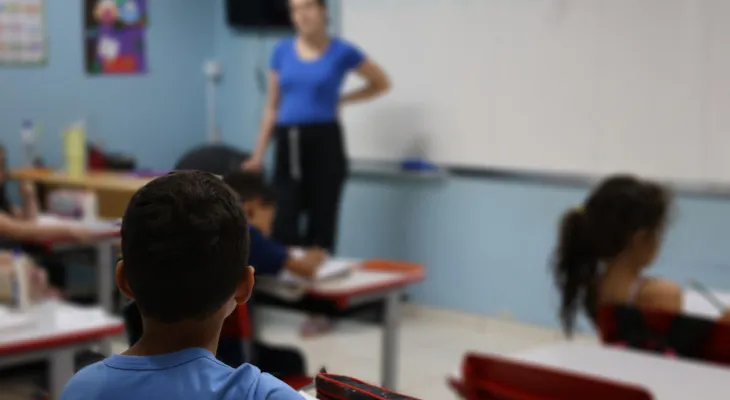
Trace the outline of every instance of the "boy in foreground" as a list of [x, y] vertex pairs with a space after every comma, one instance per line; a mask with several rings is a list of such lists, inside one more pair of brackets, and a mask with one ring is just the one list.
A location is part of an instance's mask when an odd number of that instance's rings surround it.
[[246, 302], [252, 291], [254, 280], [252, 267], [248, 266], [249, 248], [248, 224], [235, 194], [219, 179], [212, 175], [200, 172], [177, 172], [156, 179], [141, 188], [131, 199], [124, 216], [121, 232], [123, 260], [118, 263], [116, 274], [117, 285], [124, 294], [136, 301], [143, 318], [144, 332], [140, 340], [127, 351], [85, 368], [77, 373], [64, 390], [61, 400], [122, 400], [199, 399], [298, 400], [302, 397], [284, 383], [248, 364], [234, 369], [219, 362], [214, 355], [224, 319], [240, 304]]

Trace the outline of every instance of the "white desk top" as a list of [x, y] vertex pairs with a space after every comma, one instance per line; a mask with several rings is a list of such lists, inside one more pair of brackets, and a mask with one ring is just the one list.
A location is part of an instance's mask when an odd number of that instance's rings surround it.
[[[683, 298], [683, 311], [687, 314], [715, 319], [720, 317], [721, 312], [702, 295], [694, 290], [685, 290]], [[730, 308], [730, 293], [713, 290], [714, 295], [722, 302]]]
[[361, 269], [356, 269], [351, 273], [341, 278], [328, 280], [317, 282], [311, 287], [311, 291], [323, 294], [330, 293], [340, 294], [339, 293], [356, 291], [362, 288], [378, 287], [382, 287], [401, 280], [404, 274], [398, 272], [372, 271]]
[[43, 214], [38, 216], [36, 223], [40, 225], [51, 226], [61, 226], [65, 225], [72, 226], [77, 226], [80, 228], [86, 228], [102, 235], [118, 234], [120, 230], [120, 226], [118, 221], [110, 220], [101, 220], [89, 221], [77, 220], [69, 218], [65, 218], [53, 215]]
[[[22, 315], [28, 316], [28, 323], [0, 330], [0, 354], [26, 343], [34, 342], [39, 343], [45, 340], [55, 340], [66, 336], [70, 337], [92, 331], [111, 330], [123, 330], [123, 322], [118, 318], [108, 315], [100, 307], [88, 308], [75, 306], [60, 301], [52, 300], [34, 306]], [[69, 338], [69, 343], [73, 341]]]
[[303, 398], [305, 400], [317, 400], [316, 397], [313, 396], [303, 391], [300, 391], [299, 393]]
[[656, 400], [687, 400], [691, 399], [714, 400], [728, 399], [730, 395], [730, 369], [697, 362], [675, 360], [626, 350], [602, 347], [590, 344], [568, 343], [561, 343], [517, 354], [511, 358], [580, 373], [601, 376], [605, 378], [625, 382], [644, 387], [651, 392]]

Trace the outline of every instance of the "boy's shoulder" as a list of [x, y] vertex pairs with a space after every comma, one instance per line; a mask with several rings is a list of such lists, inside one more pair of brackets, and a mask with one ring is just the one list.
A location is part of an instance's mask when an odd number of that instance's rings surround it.
[[83, 368], [76, 373], [66, 385], [61, 396], [61, 400], [72, 400], [90, 398], [95, 398], [97, 394], [98, 382], [103, 381], [103, 378], [107, 371], [107, 368], [102, 360]]
[[261, 373], [255, 389], [253, 391], [252, 395], [245, 398], [248, 400], [300, 400], [303, 398], [300, 394], [285, 383], [271, 375], [266, 373]]
[[[66, 386], [61, 396], [61, 400], [104, 399], [109, 398], [110, 391], [116, 395], [125, 396], [118, 386], [127, 387], [129, 391], [128, 395], [138, 395], [151, 394], [156, 391], [146, 387], [140, 383], [153, 384], [158, 389], [167, 386], [180, 386], [178, 379], [185, 379], [190, 384], [190, 380], [184, 378], [184, 374], [165, 374], [164, 370], [152, 371], [148, 369], [142, 370], [123, 370], [112, 368], [103, 361], [84, 367], [76, 373]], [[206, 391], [212, 398], [250, 400], [301, 400], [301, 395], [283, 382], [269, 374], [263, 373], [255, 366], [246, 364], [234, 369], [217, 362], [205, 362], [210, 368], [194, 368], [198, 374], [212, 373], [216, 375], [214, 380], [220, 382], [220, 378], [228, 382], [222, 387], [226, 393], [221, 393], [218, 389], [211, 387], [209, 392], [204, 388], [187, 388], [201, 395], [200, 399], [206, 399]], [[159, 379], [148, 379], [151, 372], [159, 373]], [[144, 374], [148, 376], [133, 376], [138, 374]]]

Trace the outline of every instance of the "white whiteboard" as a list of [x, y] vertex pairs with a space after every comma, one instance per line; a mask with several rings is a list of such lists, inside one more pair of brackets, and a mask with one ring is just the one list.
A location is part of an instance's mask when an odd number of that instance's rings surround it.
[[[356, 159], [395, 160], [416, 155], [449, 165], [597, 174], [628, 171], [662, 179], [730, 181], [730, 164], [724, 149], [730, 149], [730, 36], [730, 0], [347, 0], [342, 3], [342, 35], [358, 45], [390, 74], [394, 90], [383, 99], [346, 109], [344, 114], [350, 155]], [[348, 89], [359, 83], [351, 77]]]

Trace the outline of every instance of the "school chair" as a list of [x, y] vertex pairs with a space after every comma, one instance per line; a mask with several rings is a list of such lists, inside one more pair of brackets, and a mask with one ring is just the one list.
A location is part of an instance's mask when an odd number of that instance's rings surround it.
[[470, 400], [615, 400], [653, 400], [652, 396], [646, 389], [623, 383], [573, 373], [562, 370], [511, 360], [495, 356], [469, 353], [462, 362], [462, 377], [460, 381], [452, 381], [452, 387], [463, 399]]
[[192, 149], [182, 156], [174, 167], [175, 170], [197, 170], [210, 173], [217, 175], [224, 175], [240, 169], [241, 163], [250, 157], [249, 153], [243, 152], [231, 146], [214, 144], [210, 146], [206, 144]]
[[321, 373], [316, 376], [315, 385], [318, 400], [419, 400], [419, 399], [394, 392], [384, 388], [366, 383], [355, 378], [347, 376], [324, 373]]
[[226, 364], [236, 367], [242, 363], [247, 362], [257, 366], [264, 372], [270, 373], [297, 390], [310, 385], [315, 379], [304, 374], [305, 368], [303, 357], [297, 351], [289, 349], [270, 347], [254, 341], [253, 329], [247, 304], [240, 304], [224, 322], [217, 357]]
[[712, 320], [689, 315], [670, 313], [658, 310], [641, 309], [626, 305], [611, 305], [599, 308], [597, 323], [602, 342], [607, 345], [626, 347], [653, 353], [712, 362], [730, 366], [730, 325]]

